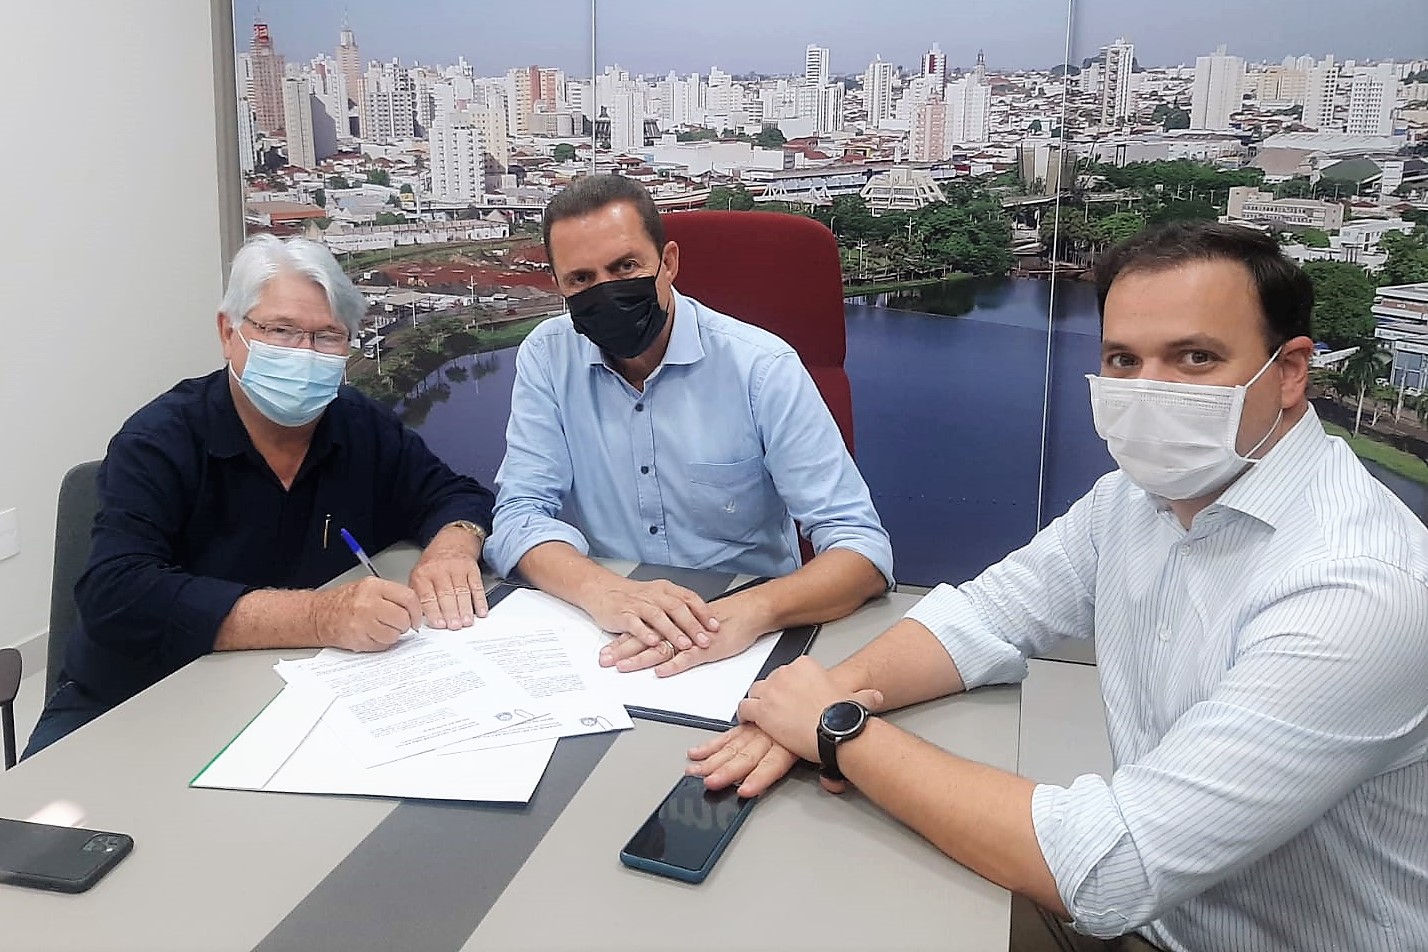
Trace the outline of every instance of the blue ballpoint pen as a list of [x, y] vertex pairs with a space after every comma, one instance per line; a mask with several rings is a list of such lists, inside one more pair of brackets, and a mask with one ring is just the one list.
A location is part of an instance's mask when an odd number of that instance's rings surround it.
[[362, 565], [366, 567], [374, 577], [381, 577], [373, 565], [370, 559], [356, 539], [344, 528], [339, 528], [340, 535], [344, 541]]

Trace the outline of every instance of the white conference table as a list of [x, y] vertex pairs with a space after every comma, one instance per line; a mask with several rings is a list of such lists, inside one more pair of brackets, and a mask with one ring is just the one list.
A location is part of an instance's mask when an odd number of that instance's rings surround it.
[[[133, 835], [135, 851], [89, 893], [65, 896], [0, 885], [0, 948], [17, 951], [215, 950], [587, 950], [874, 949], [1003, 950], [1008, 944], [1010, 894], [959, 866], [858, 795], [823, 793], [811, 768], [798, 769], [762, 799], [704, 885], [689, 886], [623, 868], [616, 853], [682, 773], [685, 749], [708, 735], [700, 730], [638, 719], [634, 731], [562, 740], [531, 803], [519, 806], [190, 789], [188, 782], [282, 687], [273, 663], [313, 652], [255, 651], [207, 655], [7, 773], [0, 774], [0, 816], [24, 818], [56, 800], [81, 808], [84, 826]], [[1017, 768], [1020, 688], [999, 686], [897, 712], [889, 718], [950, 751], [1009, 771]], [[834, 664], [897, 620], [917, 599], [893, 593], [822, 629], [810, 654]], [[416, 551], [403, 545], [376, 557], [384, 576], [405, 577]]]

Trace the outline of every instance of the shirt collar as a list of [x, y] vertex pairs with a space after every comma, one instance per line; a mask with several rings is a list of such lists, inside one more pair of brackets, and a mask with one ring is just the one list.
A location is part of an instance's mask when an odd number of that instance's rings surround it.
[[[696, 302], [671, 288], [674, 310], [671, 318], [673, 325], [668, 347], [660, 365], [686, 365], [695, 363], [704, 357], [705, 353], [700, 336]], [[605, 354], [584, 335], [576, 332], [578, 348], [584, 360], [592, 366], [606, 365]]]
[[[223, 369], [211, 377], [206, 403], [208, 428], [206, 449], [209, 455], [219, 458], [231, 458], [247, 454], [257, 458], [258, 453], [237, 411], [229, 384], [231, 373], [226, 364]], [[314, 431], [305, 460], [314, 463], [324, 458], [334, 445], [344, 442], [333, 420], [334, 415], [342, 414], [343, 395], [339, 390], [339, 395], [325, 410]]]
[[1298, 505], [1300, 494], [1295, 491], [1296, 484], [1302, 484], [1328, 446], [1329, 438], [1325, 432], [1314, 408], [1310, 403], [1304, 415], [1264, 457], [1227, 488], [1211, 507], [1233, 510], [1254, 518], [1277, 530], [1285, 526], [1294, 507]]

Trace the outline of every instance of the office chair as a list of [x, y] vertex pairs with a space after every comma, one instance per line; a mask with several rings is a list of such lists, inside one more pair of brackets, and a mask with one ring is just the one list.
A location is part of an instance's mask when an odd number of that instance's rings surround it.
[[855, 451], [851, 389], [844, 367], [846, 348], [842, 275], [837, 240], [825, 226], [813, 220], [782, 213], [738, 211], [693, 211], [662, 214], [666, 236], [680, 247], [679, 273], [675, 283], [680, 291], [721, 312], [774, 333], [793, 347], [800, 357], [838, 425], [850, 454]]
[[9, 770], [16, 762], [16, 743], [13, 704], [17, 694], [22, 676], [22, 657], [16, 648], [2, 648], [0, 652], [0, 732], [3, 736], [4, 769]]
[[58, 497], [47, 654], [46, 700], [54, 693], [63, 663], [68, 638], [80, 621], [74, 594], [75, 586], [88, 561], [91, 545], [91, 533], [98, 506], [97, 477], [100, 461], [77, 464], [62, 479]]

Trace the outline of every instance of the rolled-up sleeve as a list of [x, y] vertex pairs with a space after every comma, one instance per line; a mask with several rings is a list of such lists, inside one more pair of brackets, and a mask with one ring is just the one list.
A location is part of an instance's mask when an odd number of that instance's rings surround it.
[[573, 469], [558, 401], [551, 381], [544, 339], [538, 334], [528, 337], [518, 350], [507, 432], [507, 450], [496, 479], [498, 490], [493, 533], [486, 546], [487, 561], [498, 574], [510, 576], [523, 556], [535, 546], [552, 541], [565, 541], [582, 554], [589, 553], [589, 545], [581, 531], [557, 518], [572, 485]]
[[1027, 675], [1026, 659], [1044, 651], [1065, 637], [1088, 638], [1093, 632], [1096, 559], [1092, 525], [1096, 488], [1022, 547], [963, 586], [939, 585], [905, 615], [929, 629], [947, 649], [967, 690], [987, 684], [1017, 683]]
[[251, 587], [238, 583], [181, 571], [175, 548], [186, 514], [180, 501], [190, 497], [171, 453], [147, 434], [122, 430], [112, 441], [98, 475], [99, 508], [94, 525], [90, 560], [75, 589], [76, 602], [90, 640], [129, 659], [155, 659], [167, 669], [175, 669], [211, 651], [220, 628], [235, 604]]
[[1110, 937], [1137, 929], [1286, 843], [1369, 778], [1414, 763], [1428, 745], [1428, 659], [1422, 648], [1428, 633], [1428, 586], [1395, 566], [1354, 558], [1297, 570], [1251, 613], [1242, 627], [1232, 668], [1210, 697], [1189, 707], [1150, 754], [1116, 770], [1109, 782], [1094, 776], [1079, 777], [1070, 787], [1039, 785], [1031, 806], [1037, 838], [1062, 898], [1080, 932]]
[[786, 507], [808, 536], [816, 553], [837, 548], [859, 553], [881, 572], [890, 587], [894, 581], [891, 542], [873, 505], [868, 488], [847, 450], [838, 427], [812, 380], [795, 353], [788, 351], [773, 357], [752, 397], [754, 415], [765, 450], [765, 465]]

